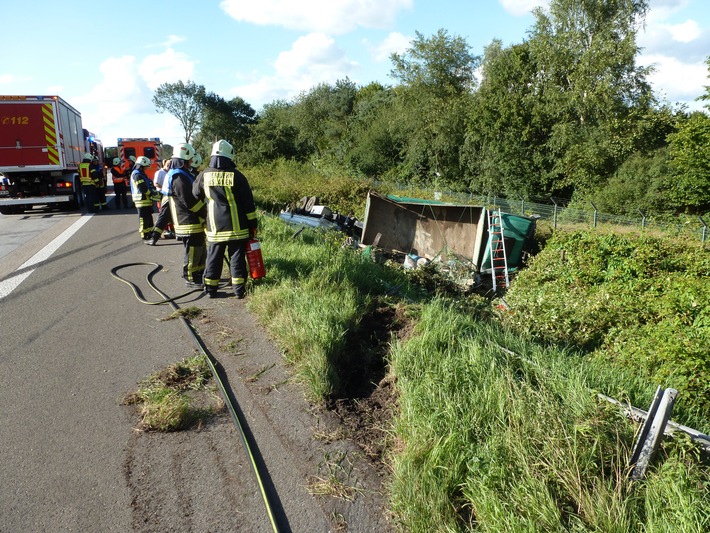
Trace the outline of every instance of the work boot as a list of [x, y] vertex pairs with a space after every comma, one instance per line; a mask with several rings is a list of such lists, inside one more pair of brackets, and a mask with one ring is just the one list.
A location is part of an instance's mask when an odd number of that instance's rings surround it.
[[236, 285], [233, 290], [234, 290], [235, 297], [238, 299], [243, 299], [246, 295], [246, 289], [244, 285]]
[[154, 232], [153, 232], [149, 234], [147, 241], [145, 244], [152, 246], [156, 246], [158, 242], [159, 238], [159, 236]]

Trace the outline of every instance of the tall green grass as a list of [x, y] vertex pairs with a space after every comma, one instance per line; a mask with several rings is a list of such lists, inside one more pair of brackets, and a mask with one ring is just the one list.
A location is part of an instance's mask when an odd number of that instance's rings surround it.
[[318, 402], [341, 395], [349, 385], [353, 375], [370, 364], [367, 354], [353, 349], [353, 339], [368, 332], [360, 332], [360, 322], [374, 304], [374, 299], [382, 297], [393, 288], [406, 286], [404, 278], [395, 272], [384, 269], [350, 249], [342, 248], [347, 236], [339, 232], [325, 232], [309, 228], [297, 234], [298, 226], [290, 226], [276, 217], [264, 216], [260, 222], [264, 228], [260, 231], [262, 251], [268, 273], [250, 298], [250, 309], [256, 313], [278, 341], [288, 361], [293, 364], [297, 374], [306, 385], [311, 399]]
[[[691, 457], [682, 444], [667, 443], [664, 452], [669, 458], [658, 468], [651, 471], [644, 482], [632, 487], [627, 477], [627, 465], [635, 429], [615, 407], [597, 399], [595, 390], [610, 377], [610, 372], [593, 361], [558, 349], [546, 349], [465, 314], [442, 299], [425, 304], [415, 335], [409, 342], [396, 346], [390, 359], [400, 393], [401, 414], [395, 428], [402, 447], [393, 454], [392, 506], [404, 531], [702, 531], [710, 527], [710, 470]], [[653, 392], [639, 384], [634, 376], [615, 372], [614, 382], [640, 394]]]

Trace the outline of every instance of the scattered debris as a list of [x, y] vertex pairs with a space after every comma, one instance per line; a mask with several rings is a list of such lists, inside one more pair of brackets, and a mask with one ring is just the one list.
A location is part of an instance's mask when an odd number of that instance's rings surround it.
[[352, 237], [359, 239], [362, 233], [363, 223], [353, 216], [346, 216], [332, 210], [327, 206], [321, 205], [318, 197], [315, 196], [311, 197], [302, 197], [300, 201], [286, 209], [281, 211], [280, 218], [290, 224], [342, 231]]

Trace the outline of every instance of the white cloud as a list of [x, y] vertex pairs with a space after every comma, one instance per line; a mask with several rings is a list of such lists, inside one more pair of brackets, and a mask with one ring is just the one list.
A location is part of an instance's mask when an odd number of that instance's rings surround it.
[[358, 67], [357, 63], [348, 59], [344, 51], [337, 46], [333, 38], [321, 33], [311, 33], [296, 40], [290, 50], [281, 52], [274, 63], [275, 74], [271, 76], [262, 76], [254, 82], [230, 89], [230, 94], [238, 95], [256, 107], [278, 99], [288, 99], [321, 83], [333, 83], [346, 77], [351, 77]]
[[191, 59], [185, 54], [181, 52], [177, 52], [170, 47], [162, 53], [148, 56], [141, 62], [138, 72], [147, 85], [152, 90], [156, 90], [162, 83], [174, 83], [180, 80], [189, 80], [193, 78], [196, 61]]
[[702, 32], [697, 22], [692, 20], [689, 20], [681, 24], [669, 26], [668, 29], [674, 40], [681, 42], [686, 43], [696, 40], [701, 36]]
[[550, 0], [499, 0], [500, 3], [505, 10], [512, 15], [517, 16], [523, 16], [528, 14], [536, 7], [548, 7]]
[[82, 110], [82, 120], [84, 127], [100, 136], [107, 146], [114, 145], [118, 137], [159, 137], [177, 142], [182, 139], [182, 129], [174, 118], [168, 115], [161, 115], [156, 112], [152, 102], [153, 91], [163, 83], [192, 79], [196, 62], [192, 60], [185, 54], [176, 52], [169, 48], [160, 54], [148, 55], [140, 63], [134, 55], [107, 59], [98, 67], [103, 79], [87, 93], [74, 99], [76, 107]]
[[686, 102], [691, 110], [702, 108], [702, 103], [693, 101], [704, 93], [704, 87], [707, 83], [708, 69], [704, 62], [689, 64], [672, 57], [661, 55], [641, 55], [638, 63], [645, 66], [653, 64], [656, 70], [649, 78], [657, 94], [671, 103]]
[[291, 29], [336, 34], [346, 33], [354, 30], [358, 27], [375, 28], [386, 28], [392, 25], [400, 11], [412, 8], [414, 0], [302, 0], [298, 1], [288, 0], [223, 0], [220, 6], [226, 13], [237, 21], [252, 23], [258, 25], [269, 25], [280, 26]]
[[[33, 86], [37, 82], [35, 82], [32, 77], [26, 76], [18, 76], [14, 74], [0, 74], [0, 86], [5, 85], [19, 84], [23, 84], [32, 83]], [[22, 91], [17, 94], [35, 94], [31, 91], [26, 93]], [[54, 94], [48, 92], [46, 94]]]
[[412, 38], [404, 35], [398, 32], [392, 32], [382, 42], [376, 45], [371, 45], [365, 42], [366, 47], [369, 49], [374, 61], [380, 63], [388, 61], [392, 53], [403, 53], [411, 46]]
[[645, 28], [640, 31], [637, 41], [642, 50], [637, 62], [642, 66], [654, 65], [655, 71], [649, 78], [656, 94], [670, 103], [686, 103], [690, 110], [702, 109], [702, 104], [694, 100], [705, 92], [704, 85], [708, 85], [708, 70], [705, 62], [710, 46], [710, 30], [701, 27], [697, 20], [685, 18], [684, 22], [672, 23], [670, 19], [682, 17], [688, 5], [688, 0], [652, 0], [650, 10], [646, 18]]
[[174, 35], [169, 35], [166, 40], [166, 41], [161, 44], [160, 46], [165, 46], [163, 47], [169, 48], [175, 45], [186, 41], [185, 37]]

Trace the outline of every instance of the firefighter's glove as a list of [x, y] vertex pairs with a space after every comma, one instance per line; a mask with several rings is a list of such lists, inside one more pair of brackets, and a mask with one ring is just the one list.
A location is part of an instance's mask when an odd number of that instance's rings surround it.
[[249, 234], [250, 238], [256, 238], [257, 236], [257, 228], [255, 227], [249, 229]]

